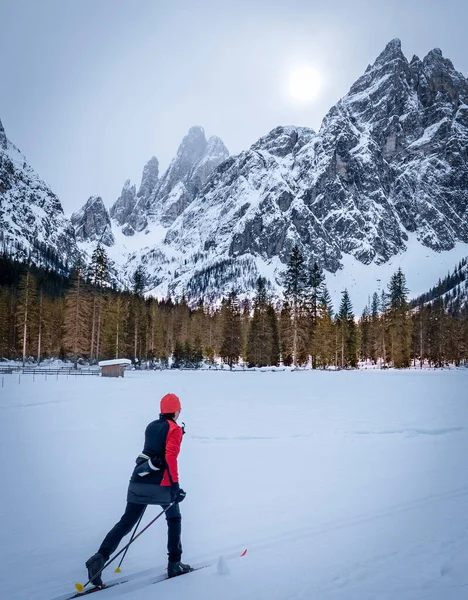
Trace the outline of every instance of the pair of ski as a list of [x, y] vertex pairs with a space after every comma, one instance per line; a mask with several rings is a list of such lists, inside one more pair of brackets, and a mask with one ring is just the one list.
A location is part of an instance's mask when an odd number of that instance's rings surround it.
[[[96, 586], [82, 592], [79, 592], [72, 596], [71, 596], [70, 600], [86, 596], [90, 594], [124, 584], [129, 582], [131, 580], [127, 579], [116, 582], [108, 584], [104, 584], [101, 586]], [[167, 575], [162, 575], [151, 582], [152, 584], [159, 583], [164, 580], [169, 579]], [[189, 572], [192, 572], [201, 569], [205, 568], [207, 566], [193, 567]]]
[[[55, 599], [58, 600], [71, 600], [89, 595], [95, 593], [131, 582], [135, 578], [130, 576], [128, 579], [122, 579], [118, 581], [100, 586], [93, 587], [65, 598]], [[211, 561], [206, 561], [208, 562], [201, 563], [193, 567], [189, 573], [203, 569], [214, 565], [215, 563]], [[156, 584], [169, 579], [167, 574], [161, 574], [150, 581], [149, 584]], [[230, 559], [239, 557], [243, 557], [247, 554], [247, 549], [240, 554], [236, 553], [227, 557]], [[183, 575], [179, 575], [176, 577], [180, 577]]]

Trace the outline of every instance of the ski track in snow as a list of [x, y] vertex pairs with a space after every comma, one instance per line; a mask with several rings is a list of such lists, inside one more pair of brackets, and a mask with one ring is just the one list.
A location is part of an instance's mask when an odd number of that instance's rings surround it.
[[[468, 474], [460, 458], [468, 452], [467, 370], [366, 372], [247, 374], [196, 372], [127, 372], [124, 381], [93, 378], [63, 379], [6, 376], [0, 392], [0, 428], [1, 479], [0, 516], [3, 541], [0, 548], [1, 599], [63, 600], [73, 595], [73, 582], [87, 580], [83, 564], [122, 512], [128, 478], [148, 421], [156, 416], [159, 397], [168, 390], [180, 394], [187, 430], [180, 459], [181, 481], [188, 494], [182, 506], [184, 559], [194, 565], [213, 565], [180, 578], [151, 584], [164, 577], [165, 525], [158, 522], [130, 549], [120, 576], [106, 571], [105, 582], [129, 579], [127, 584], [98, 592], [96, 598], [166, 599], [223, 600], [267, 598], [271, 600], [361, 600], [369, 598], [380, 600], [466, 600], [468, 581]], [[248, 547], [247, 557], [229, 561], [229, 569], [215, 569], [219, 557], [235, 557]]]

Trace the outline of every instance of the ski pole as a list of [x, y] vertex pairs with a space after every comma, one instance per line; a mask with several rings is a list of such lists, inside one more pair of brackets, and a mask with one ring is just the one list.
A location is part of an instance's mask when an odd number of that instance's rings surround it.
[[[152, 524], [172, 507], [176, 503], [174, 499], [165, 509], [164, 509], [151, 521], [136, 535], [132, 541], [131, 541], [125, 546], [112, 558], [96, 573], [93, 575], [92, 579], [101, 574], [105, 568], [106, 568], [119, 556], [147, 530]], [[75, 587], [79, 593], [83, 591], [85, 587], [87, 587], [91, 582], [91, 578], [83, 585], [76, 582]]]
[[[130, 544], [131, 544], [135, 536], [137, 530], [145, 512], [147, 507], [145, 505], [145, 507], [137, 523], [133, 532], [130, 540]], [[115, 573], [119, 573], [121, 572], [121, 568], [120, 568], [123, 562], [125, 557], [128, 550], [128, 546], [120, 561], [118, 566], [114, 571]]]

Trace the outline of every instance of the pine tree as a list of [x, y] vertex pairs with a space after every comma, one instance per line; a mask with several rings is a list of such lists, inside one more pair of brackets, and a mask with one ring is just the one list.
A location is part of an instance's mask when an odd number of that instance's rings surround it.
[[194, 368], [199, 368], [203, 360], [203, 356], [202, 343], [200, 337], [196, 335], [192, 348], [192, 364]]
[[159, 359], [165, 355], [164, 346], [164, 310], [159, 305], [158, 301], [151, 297], [149, 300], [148, 312], [149, 320], [149, 334], [148, 338], [149, 346], [149, 353], [153, 359], [158, 358]]
[[411, 342], [412, 322], [409, 313], [409, 307], [407, 298], [408, 290], [406, 284], [406, 279], [401, 269], [399, 269], [391, 278], [388, 288], [388, 305], [387, 318], [390, 343], [390, 349], [393, 365], [397, 368], [410, 367]]
[[237, 363], [242, 351], [242, 342], [241, 319], [238, 300], [236, 292], [233, 290], [223, 304], [221, 312], [222, 320], [222, 341], [220, 351], [221, 358], [228, 364], [230, 368]]
[[280, 315], [280, 347], [282, 363], [286, 366], [291, 366], [293, 363], [293, 343], [294, 337], [290, 307], [287, 301], [283, 303]]
[[414, 364], [416, 367], [416, 357], [419, 357], [419, 365], [421, 369], [423, 367], [424, 361], [427, 356], [426, 349], [427, 351], [427, 334], [428, 330], [427, 323], [427, 309], [421, 299], [414, 313], [413, 320], [413, 337], [412, 335], [413, 343], [412, 342], [413, 350]]
[[361, 317], [359, 325], [360, 333], [360, 342], [359, 346], [360, 350], [360, 356], [362, 360], [366, 361], [372, 357], [372, 347], [371, 324], [371, 315], [369, 306], [367, 305], [364, 309]]
[[378, 294], [374, 291], [372, 298], [370, 312], [370, 350], [372, 361], [376, 365], [380, 355], [381, 343], [381, 334], [380, 329], [381, 327], [379, 309], [380, 311], [380, 303]]
[[318, 314], [317, 325], [315, 334], [315, 338], [317, 358], [317, 365], [324, 369], [329, 365], [333, 363], [334, 355], [335, 337], [331, 299], [327, 289], [324, 288], [318, 309]]
[[249, 299], [244, 299], [241, 303], [241, 309], [242, 331], [242, 338], [243, 358], [244, 362], [248, 362], [247, 354], [248, 350], [248, 338], [251, 325], [251, 319], [252, 307], [251, 303]]
[[38, 325], [37, 348], [37, 363], [39, 366], [41, 359], [42, 341], [43, 329], [46, 322], [44, 318], [44, 298], [43, 287], [41, 286], [39, 291], [38, 310]]
[[316, 356], [319, 349], [316, 340], [316, 330], [320, 303], [322, 296], [325, 277], [322, 270], [316, 261], [314, 264], [309, 274], [308, 288], [307, 293], [307, 300], [310, 322], [310, 344], [309, 344], [312, 361], [312, 368], [315, 369], [317, 365], [317, 358]]
[[65, 345], [65, 335], [66, 329], [65, 325], [66, 307], [66, 300], [63, 296], [53, 301], [48, 299], [44, 308], [44, 322], [46, 326], [42, 338], [44, 345], [44, 356], [60, 356], [63, 360], [66, 356]]
[[99, 242], [93, 253], [89, 270], [89, 280], [93, 287], [91, 288], [92, 304], [91, 343], [89, 356], [92, 361], [94, 357], [99, 361], [102, 314], [103, 287], [108, 284], [108, 276], [109, 270], [107, 253]]
[[342, 297], [338, 314], [338, 325], [340, 333], [340, 351], [341, 367], [356, 367], [357, 365], [356, 329], [352, 305], [346, 288], [342, 293]]
[[179, 369], [183, 367], [185, 363], [185, 351], [183, 343], [179, 340], [177, 340], [174, 347], [172, 365], [172, 369]]
[[125, 340], [126, 324], [128, 319], [129, 301], [126, 295], [119, 293], [108, 296], [105, 307], [106, 321], [106, 347], [111, 357], [116, 359], [120, 358], [125, 349]]
[[87, 355], [89, 348], [89, 324], [90, 312], [85, 295], [84, 282], [82, 278], [80, 265], [78, 265], [74, 272], [72, 280], [72, 287], [66, 297], [64, 346], [70, 350], [74, 357], [74, 365], [76, 370], [78, 361], [79, 355]]
[[143, 296], [144, 291], [147, 284], [148, 277], [145, 269], [143, 265], [138, 265], [132, 276], [132, 289], [133, 293], [139, 296]]
[[447, 316], [445, 312], [442, 298], [438, 297], [428, 308], [428, 330], [429, 343], [428, 351], [429, 361], [437, 367], [442, 367], [444, 364], [444, 349], [447, 339]]
[[36, 285], [36, 281], [29, 268], [26, 273], [21, 278], [19, 288], [19, 294], [17, 310], [17, 314], [19, 321], [19, 327], [21, 332], [22, 344], [22, 356], [23, 366], [25, 366], [27, 351], [31, 345], [32, 330], [35, 325], [36, 321], [37, 306], [36, 305], [37, 300]]
[[9, 313], [8, 292], [7, 288], [0, 287], [0, 358], [7, 357], [9, 354], [8, 336], [9, 330]]
[[284, 294], [290, 308], [292, 320], [293, 343], [292, 354], [292, 360], [295, 367], [298, 363], [298, 354], [301, 338], [307, 337], [307, 331], [304, 331], [304, 323], [302, 319], [305, 310], [308, 287], [308, 275], [306, 270], [304, 258], [296, 244], [292, 250], [285, 274], [283, 284], [285, 289]]
[[277, 314], [274, 308], [271, 304], [267, 304], [267, 314], [268, 326], [270, 333], [269, 351], [268, 364], [274, 366], [278, 366], [280, 361], [280, 352], [279, 335]]
[[99, 288], [101, 288], [108, 284], [109, 270], [109, 260], [106, 252], [103, 246], [99, 243], [93, 252], [89, 269], [89, 279], [91, 284]]
[[132, 279], [132, 289], [133, 295], [131, 303], [130, 317], [133, 324], [133, 356], [135, 364], [140, 364], [142, 356], [142, 337], [146, 332], [145, 320], [146, 314], [143, 293], [146, 286], [147, 279], [147, 275], [143, 266], [139, 265], [133, 274]]
[[271, 321], [268, 315], [267, 310], [268, 304], [266, 290], [266, 280], [260, 276], [257, 281], [257, 289], [254, 301], [254, 311], [248, 332], [247, 343], [246, 357], [249, 367], [255, 366], [259, 367], [268, 365], [272, 354], [271, 350], [273, 333], [271, 329]]

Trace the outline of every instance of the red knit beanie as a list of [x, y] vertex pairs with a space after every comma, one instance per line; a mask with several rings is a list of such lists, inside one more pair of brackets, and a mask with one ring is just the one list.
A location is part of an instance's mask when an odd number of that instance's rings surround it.
[[175, 394], [169, 393], [162, 398], [160, 402], [160, 412], [163, 414], [167, 414], [174, 413], [181, 410], [181, 406], [180, 399]]

